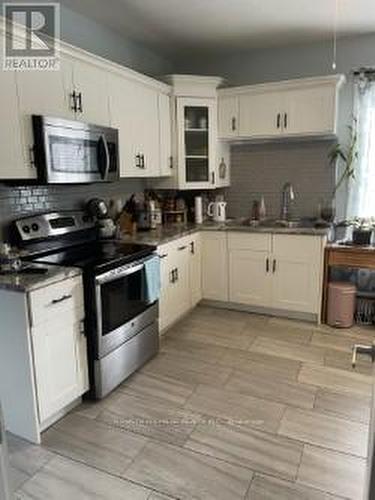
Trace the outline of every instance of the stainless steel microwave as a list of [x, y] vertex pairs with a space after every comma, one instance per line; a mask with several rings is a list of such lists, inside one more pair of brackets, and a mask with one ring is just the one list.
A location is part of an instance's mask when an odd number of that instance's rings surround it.
[[119, 176], [118, 130], [111, 128], [47, 116], [33, 115], [32, 119], [34, 136], [34, 158], [39, 180], [45, 183], [58, 184], [107, 182], [117, 180]]

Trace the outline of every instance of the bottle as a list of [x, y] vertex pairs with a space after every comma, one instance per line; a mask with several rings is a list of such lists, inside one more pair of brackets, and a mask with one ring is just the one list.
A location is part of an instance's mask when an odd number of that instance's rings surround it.
[[264, 221], [266, 217], [266, 207], [264, 197], [262, 194], [259, 206], [259, 219], [260, 221]]

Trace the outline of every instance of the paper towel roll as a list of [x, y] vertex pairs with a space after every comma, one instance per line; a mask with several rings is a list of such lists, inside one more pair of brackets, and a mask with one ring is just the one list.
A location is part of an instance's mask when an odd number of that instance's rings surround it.
[[201, 196], [197, 196], [196, 198], [195, 196], [195, 223], [198, 224], [202, 224], [203, 222], [203, 207], [202, 198]]

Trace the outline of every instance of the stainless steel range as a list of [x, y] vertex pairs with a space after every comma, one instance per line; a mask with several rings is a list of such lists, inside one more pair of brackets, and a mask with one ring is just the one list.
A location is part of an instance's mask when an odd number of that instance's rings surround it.
[[98, 241], [94, 220], [84, 212], [63, 212], [45, 214], [21, 219], [15, 222], [15, 234], [19, 244], [28, 249], [28, 255], [26, 259], [34, 262], [81, 268], [83, 273], [85, 296], [85, 328], [87, 336], [90, 379], [90, 396], [100, 400], [131, 374], [157, 353], [159, 345], [158, 318], [159, 260], [154, 246], [131, 244], [113, 240]]

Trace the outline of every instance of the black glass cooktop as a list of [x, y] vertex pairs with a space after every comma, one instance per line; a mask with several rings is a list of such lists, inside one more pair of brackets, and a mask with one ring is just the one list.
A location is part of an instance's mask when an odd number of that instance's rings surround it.
[[59, 251], [54, 251], [32, 259], [35, 262], [52, 264], [70, 267], [79, 267], [85, 269], [91, 269], [103, 271], [120, 266], [148, 255], [153, 252], [156, 248], [152, 246], [139, 244], [127, 243], [116, 241], [96, 241], [64, 249]]

